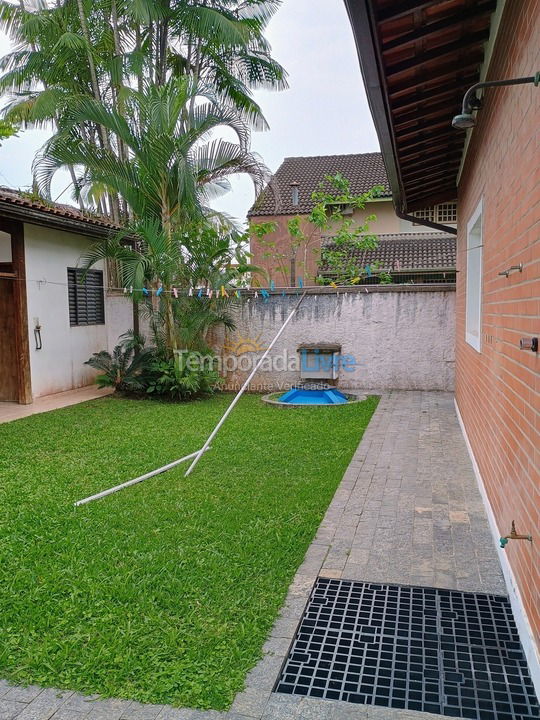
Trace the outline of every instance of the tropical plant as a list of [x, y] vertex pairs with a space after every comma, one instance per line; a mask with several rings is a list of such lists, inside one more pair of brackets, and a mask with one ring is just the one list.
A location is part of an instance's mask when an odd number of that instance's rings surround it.
[[[132, 290], [132, 299], [140, 303], [141, 313], [149, 321], [154, 343], [165, 357], [171, 358], [178, 349], [187, 349], [207, 351], [206, 336], [210, 329], [220, 324], [233, 330], [234, 324], [230, 311], [233, 304], [239, 302], [234, 298], [233, 288], [240, 283], [243, 276], [257, 270], [249, 261], [245, 248], [245, 237], [233, 231], [203, 223], [191, 225], [191, 232], [185, 231], [164, 232], [158, 219], [133, 222], [129, 229], [94, 244], [81, 258], [82, 265], [87, 268], [104, 259], [111, 259], [117, 261], [122, 287]], [[206, 294], [212, 288], [212, 298]], [[187, 294], [190, 287], [193, 295]]]
[[[161, 87], [174, 78], [189, 78], [195, 86], [211, 88], [217, 99], [228, 107], [233, 107], [249, 122], [259, 128], [266, 126], [261, 110], [252, 97], [253, 88], [264, 86], [278, 89], [286, 87], [285, 71], [272, 57], [264, 33], [267, 23], [279, 5], [278, 0], [57, 0], [54, 5], [44, 0], [14, 3], [0, 0], [0, 26], [11, 38], [15, 49], [0, 60], [0, 92], [12, 94], [5, 110], [9, 118], [32, 124], [52, 124], [62, 133], [68, 124], [78, 139], [125, 161], [131, 152], [115, 127], [106, 127], [98, 120], [86, 118], [74, 126], [70, 119], [73, 103], [78, 104], [81, 97], [90, 98], [124, 118], [130, 111], [124, 95], [132, 88], [143, 94], [145, 83]], [[127, 201], [116, 193], [106, 193], [103, 188], [100, 193], [89, 194], [84, 200], [117, 221], [130, 216]], [[79, 183], [74, 168], [69, 165], [76, 195], [83, 207]], [[197, 101], [193, 96], [190, 101], [193, 109]]]
[[165, 397], [171, 400], [188, 400], [198, 395], [212, 393], [221, 385], [223, 381], [214, 365], [212, 356], [189, 351], [178, 352], [172, 360], [156, 357], [150, 366], [151, 373], [146, 392], [151, 395]]
[[150, 375], [150, 368], [154, 358], [154, 349], [144, 347], [145, 339], [129, 332], [119, 337], [120, 341], [113, 350], [112, 354], [104, 350], [93, 354], [86, 364], [102, 373], [96, 377], [96, 383], [101, 387], [111, 387], [118, 391], [122, 391], [134, 393], [145, 391]]
[[[207, 204], [211, 198], [229, 189], [228, 176], [239, 173], [248, 174], [258, 192], [268, 176], [268, 171], [258, 157], [249, 151], [249, 128], [232, 107], [224, 107], [211, 88], [196, 85], [190, 78], [173, 78], [162, 86], [148, 85], [143, 92], [126, 89], [124, 95], [124, 115], [87, 96], [73, 99], [68, 120], [62, 129], [47, 142], [34, 164], [38, 187], [46, 197], [50, 197], [50, 185], [55, 172], [64, 166], [81, 166], [86, 169], [78, 184], [92, 197], [98, 198], [105, 189], [124, 199], [134, 219], [157, 220], [166, 234], [204, 216], [213, 216]], [[80, 139], [79, 127], [89, 122], [98, 125], [116, 136], [127, 151], [122, 158], [106, 147], [96, 147], [92, 139]], [[226, 141], [220, 138], [208, 139], [213, 130], [227, 126], [236, 134], [237, 142]]]
[[[147, 313], [153, 313], [156, 333], [160, 322], [164, 330], [164, 344], [170, 356], [180, 348], [196, 346], [213, 324], [229, 321], [217, 303], [201, 305], [207, 312], [190, 313], [193, 308], [176, 302], [172, 289], [200, 286], [227, 287], [236, 278], [253, 271], [242, 248], [245, 238], [212, 212], [207, 204], [210, 197], [227, 188], [229, 175], [238, 172], [249, 174], [258, 190], [267, 176], [265, 166], [247, 149], [248, 129], [233, 108], [223, 109], [211, 90], [199, 91], [189, 78], [172, 79], [164, 86], [151, 86], [143, 93], [131, 90], [125, 93], [126, 118], [90, 98], [82, 98], [73, 106], [69, 128], [49, 140], [36, 164], [36, 173], [40, 188], [48, 196], [54, 171], [65, 165], [84, 166], [87, 172], [79, 184], [95, 195], [103, 188], [126, 200], [133, 218], [124, 231], [93, 246], [81, 259], [86, 268], [103, 259], [116, 260], [122, 288], [135, 288], [133, 299], [138, 302], [144, 299], [143, 289], [155, 299], [147, 305]], [[87, 119], [115, 132], [130, 152], [123, 160], [105, 148], [97, 149], [90, 141], [81, 141], [74, 129]], [[215, 139], [204, 142], [211, 129], [226, 125], [236, 131], [238, 143]]]

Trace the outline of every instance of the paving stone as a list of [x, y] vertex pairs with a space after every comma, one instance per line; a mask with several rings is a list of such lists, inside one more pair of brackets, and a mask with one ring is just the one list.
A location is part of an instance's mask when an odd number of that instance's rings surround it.
[[147, 704], [136, 702], [131, 702], [123, 711], [120, 717], [132, 720], [154, 720], [160, 713], [163, 709], [165, 705], [155, 704]]
[[244, 691], [237, 694], [230, 710], [246, 715], [251, 718], [261, 718], [270, 698], [270, 691], [263, 691], [249, 688]]
[[6, 680], [0, 679], [0, 698], [4, 697], [7, 693], [13, 686]]
[[29, 703], [37, 697], [44, 689], [35, 685], [31, 685], [26, 687], [20, 686], [11, 687], [4, 696], [4, 699], [19, 702]]
[[90, 711], [89, 707], [87, 710], [79, 711], [77, 709], [68, 707], [64, 704], [51, 716], [51, 720], [85, 720], [87, 719]]
[[11, 720], [17, 716], [26, 706], [26, 704], [21, 702], [13, 701], [2, 699], [0, 702], [0, 720]]
[[302, 702], [302, 698], [289, 695], [276, 694], [272, 694], [262, 716], [262, 720], [287, 720], [299, 717], [300, 710]]
[[83, 695], [79, 693], [74, 693], [71, 697], [66, 700], [63, 707], [80, 712], [86, 713], [90, 712], [93, 703], [99, 699], [99, 695], [95, 694], [91, 695]]
[[[133, 704], [131, 700], [107, 699], [105, 700], [99, 700], [92, 703], [87, 720], [119, 720], [124, 714], [129, 712]], [[155, 707], [161, 710], [163, 706], [155, 706], [149, 705], [143, 707]]]

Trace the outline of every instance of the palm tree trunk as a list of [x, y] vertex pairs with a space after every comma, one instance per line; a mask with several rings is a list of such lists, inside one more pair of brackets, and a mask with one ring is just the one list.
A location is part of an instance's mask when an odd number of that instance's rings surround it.
[[77, 194], [77, 198], [80, 210], [83, 211], [85, 210], [84, 203], [80, 194], [80, 191], [77, 179], [73, 165], [69, 164], [68, 167], [71, 179]]
[[[140, 25], [137, 23], [135, 27], [135, 49], [139, 55], [142, 51], [142, 45], [141, 32]], [[137, 74], [137, 88], [138, 92], [142, 94], [143, 90], [143, 72], [142, 67]]]
[[[118, 13], [116, 0], [111, 0], [111, 23], [113, 31], [114, 47], [115, 57], [119, 59], [122, 64], [119, 81], [114, 88], [114, 100], [117, 112], [124, 117], [125, 113], [125, 108], [122, 96], [123, 84], [123, 52], [118, 24]], [[119, 159], [126, 160], [128, 156], [128, 152], [124, 142], [119, 138], [117, 138]], [[125, 202], [122, 204], [125, 206]]]
[[[94, 60], [91, 49], [92, 45], [84, 8], [83, 0], [77, 0], [77, 5], [82, 34], [85, 39], [87, 47], [87, 57], [93, 94], [96, 101], [102, 103], [101, 95]], [[111, 215], [114, 222], [120, 223], [120, 216], [118, 198], [111, 194], [110, 197], [110, 205]], [[106, 130], [103, 126], [99, 125], [99, 131], [103, 147], [107, 150], [111, 152], [111, 147], [108, 135]]]

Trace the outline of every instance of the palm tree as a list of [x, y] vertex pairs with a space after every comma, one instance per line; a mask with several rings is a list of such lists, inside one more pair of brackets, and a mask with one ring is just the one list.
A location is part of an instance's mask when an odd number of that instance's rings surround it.
[[[95, 197], [105, 190], [115, 193], [125, 200], [135, 219], [157, 220], [166, 234], [211, 214], [207, 201], [229, 188], [228, 176], [239, 173], [249, 175], [258, 193], [268, 178], [268, 171], [258, 156], [249, 151], [249, 129], [233, 107], [224, 107], [211, 89], [198, 87], [190, 78], [170, 79], [164, 86], [149, 85], [144, 93], [125, 89], [125, 115], [90, 98], [81, 96], [70, 104], [69, 124], [65, 119], [65, 127], [48, 141], [34, 163], [35, 180], [39, 189], [46, 197], [50, 197], [50, 185], [55, 172], [66, 165], [81, 166], [85, 169], [80, 181], [81, 187]], [[98, 147], [88, 139], [82, 139], [78, 131], [79, 126], [88, 122], [99, 125], [122, 141], [128, 152], [122, 160], [108, 148]], [[231, 128], [238, 138], [236, 143], [210, 137], [213, 131], [223, 127]]]
[[[138, 302], [144, 300], [144, 310], [150, 322], [155, 345], [166, 355], [171, 356], [180, 348], [200, 351], [207, 350], [206, 335], [211, 328], [222, 324], [233, 330], [234, 325], [230, 310], [235, 299], [216, 292], [213, 298], [186, 293], [187, 288], [231, 288], [240, 283], [244, 275], [259, 270], [249, 264], [248, 257], [243, 248], [244, 237], [233, 231], [215, 227], [206, 222], [192, 223], [190, 227], [165, 232], [158, 218], [151, 220], [136, 220], [128, 229], [92, 246], [80, 259], [86, 269], [104, 259], [112, 259], [119, 263], [122, 284], [126, 288], [133, 288], [133, 299]], [[141, 288], [147, 288], [147, 297]], [[128, 236], [131, 242], [126, 244]]]
[[[252, 89], [262, 86], [280, 89], [286, 86], [285, 71], [271, 56], [264, 34], [266, 24], [279, 5], [279, 0], [59, 0], [53, 5], [43, 0], [35, 0], [27, 9], [23, 0], [16, 5], [6, 0], [0, 0], [0, 27], [10, 35], [16, 49], [0, 60], [0, 93], [13, 94], [4, 112], [9, 119], [33, 125], [51, 123], [61, 131], [69, 120], [72, 103], [77, 103], [81, 95], [90, 97], [123, 116], [127, 111], [124, 99], [126, 89], [135, 87], [142, 94], [146, 83], [164, 86], [172, 78], [185, 77], [211, 88], [216, 98], [233, 107], [255, 127], [264, 128], [266, 124], [260, 108], [252, 98]], [[129, 152], [121, 137], [98, 123], [86, 121], [70, 128], [82, 139], [125, 160]], [[127, 209], [115, 195], [101, 195], [96, 208], [117, 220], [127, 216]], [[70, 169], [77, 199], [82, 202], [74, 173]]]
[[[245, 258], [239, 256], [239, 268], [230, 270], [231, 248], [238, 247], [238, 237], [223, 220], [209, 209], [207, 203], [211, 196], [227, 188], [229, 175], [246, 172], [252, 179], [258, 192], [266, 180], [267, 170], [257, 157], [248, 151], [249, 130], [233, 108], [224, 108], [210, 90], [198, 90], [190, 78], [170, 79], [164, 86], [150, 85], [143, 94], [132, 89], [125, 93], [126, 116], [87, 97], [81, 97], [70, 108], [70, 122], [49, 141], [35, 164], [36, 183], [44, 195], [49, 196], [51, 180], [57, 170], [65, 165], [82, 166], [85, 172], [80, 180], [83, 190], [94, 196], [109, 191], [125, 200], [133, 218], [123, 233], [96, 246], [83, 259], [86, 268], [103, 258], [117, 260], [123, 286], [136, 288], [134, 301], [142, 300], [141, 289], [147, 286], [160, 299], [154, 308], [157, 322], [162, 320], [166, 345], [172, 353], [189, 338], [180, 336], [178, 327], [190, 328], [194, 338], [202, 339], [208, 328], [209, 319], [194, 325], [174, 318], [173, 287], [193, 287], [205, 282], [217, 287], [228, 285], [233, 277], [250, 270]], [[101, 126], [121, 139], [129, 152], [122, 160], [111, 151], [80, 138], [77, 128], [88, 121]], [[207, 137], [222, 125], [233, 129], [238, 139], [237, 143]], [[134, 248], [125, 247], [124, 241], [127, 235], [135, 242]]]

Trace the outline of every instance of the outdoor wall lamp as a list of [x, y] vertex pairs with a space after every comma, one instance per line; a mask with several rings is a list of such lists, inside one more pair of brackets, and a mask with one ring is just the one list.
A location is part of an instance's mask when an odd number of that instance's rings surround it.
[[465, 130], [474, 126], [476, 121], [475, 117], [472, 113], [480, 108], [482, 104], [482, 99], [476, 96], [476, 91], [489, 87], [494, 87], [533, 83], [537, 88], [540, 82], [540, 72], [537, 72], [534, 76], [476, 83], [467, 90], [464, 96], [462, 106], [462, 113], [454, 117], [452, 121], [452, 126], [457, 129]]

